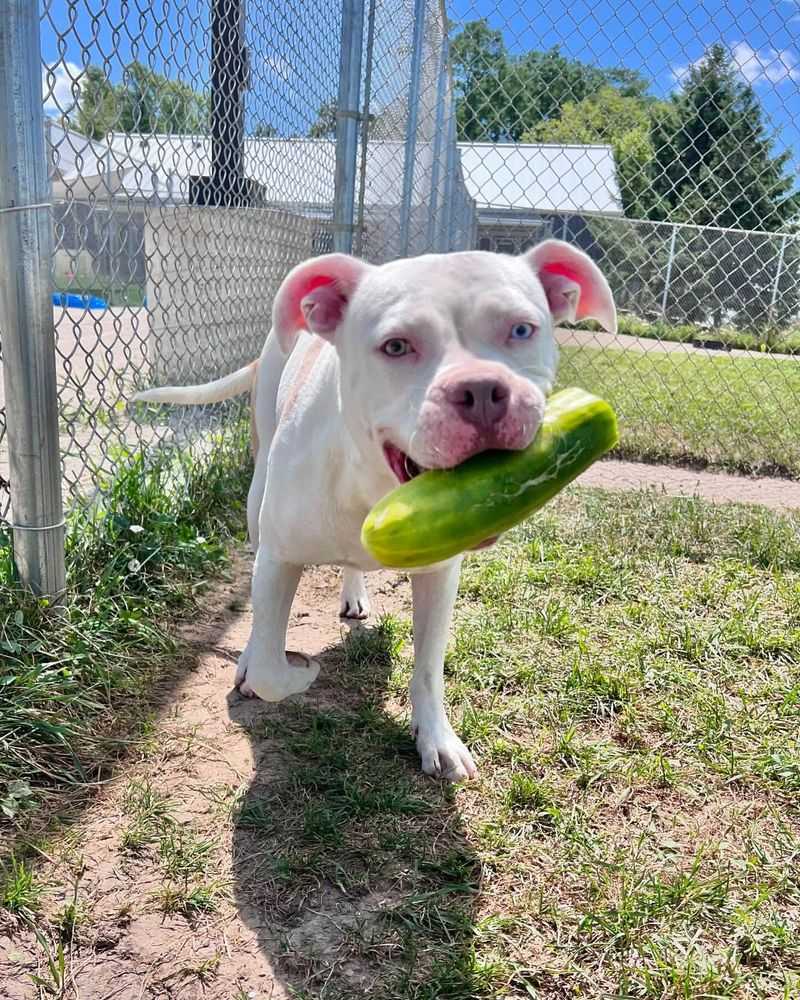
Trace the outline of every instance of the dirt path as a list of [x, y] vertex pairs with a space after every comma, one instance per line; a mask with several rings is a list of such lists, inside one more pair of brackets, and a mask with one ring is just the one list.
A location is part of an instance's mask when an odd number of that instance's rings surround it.
[[[182, 631], [197, 656], [172, 702], [152, 724], [153, 736], [74, 827], [46, 854], [38, 874], [47, 887], [43, 928], [52, 948], [76, 884], [79, 916], [68, 958], [65, 997], [87, 1000], [154, 1000], [168, 997], [183, 1000], [255, 1000], [288, 998], [310, 978], [309, 968], [318, 952], [348, 962], [355, 995], [367, 995], [371, 961], [346, 955], [347, 928], [368, 923], [377, 899], [351, 895], [322, 880], [318, 886], [277, 886], [258, 832], [235, 822], [243, 802], [253, 807], [284, 774], [285, 741], [269, 738], [275, 725], [292, 717], [292, 703], [275, 706], [245, 699], [230, 690], [235, 661], [249, 634], [251, 616], [230, 585], [217, 591], [213, 603], [224, 610]], [[342, 662], [341, 645], [350, 630], [338, 620], [338, 573], [325, 568], [308, 571], [303, 578], [290, 621], [289, 646], [320, 658], [322, 675], [302, 702], [308, 716], [353, 700], [352, 679], [336, 677]], [[48, 977], [44, 947], [24, 925], [0, 925], [0, 996], [5, 1000], [39, 997], [30, 976]], [[370, 590], [375, 621], [384, 611], [404, 615], [410, 606], [408, 586], [391, 573], [373, 575]], [[147, 843], [147, 810], [141, 807], [142, 791], [169, 799], [173, 833], [158, 843]], [[198, 904], [192, 912], [164, 912], [180, 906], [189, 884]], [[409, 780], [431, 786], [421, 775], [409, 751]], [[194, 859], [196, 869], [186, 882], [174, 869], [190, 870]], [[392, 896], [390, 884], [382, 887], [381, 906]], [[134, 850], [124, 844], [138, 838], [146, 841]], [[250, 565], [239, 563], [236, 576], [247, 573]]]
[[652, 488], [672, 496], [699, 496], [714, 503], [735, 502], [758, 504], [775, 509], [800, 509], [800, 482], [785, 479], [765, 477], [749, 477], [668, 466], [610, 459], [595, 463], [579, 480], [581, 485], [617, 490], [636, 490]]
[[590, 332], [566, 328], [557, 328], [556, 333], [558, 343], [563, 346], [574, 346], [646, 353], [667, 353], [680, 352], [690, 355], [700, 355], [706, 357], [724, 356], [746, 358], [760, 360], [783, 361], [800, 363], [800, 359], [796, 355], [773, 353], [766, 355], [760, 352], [741, 349], [722, 350], [698, 347], [691, 343], [639, 337], [625, 334], [613, 334], [602, 331]]

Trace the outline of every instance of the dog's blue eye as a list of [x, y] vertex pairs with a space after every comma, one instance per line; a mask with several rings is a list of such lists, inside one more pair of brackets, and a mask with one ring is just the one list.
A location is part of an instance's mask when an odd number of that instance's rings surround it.
[[513, 326], [510, 333], [510, 339], [515, 340], [523, 340], [530, 339], [535, 332], [535, 327], [529, 323], [518, 323]]
[[410, 353], [413, 349], [407, 340], [400, 338], [393, 338], [386, 341], [381, 347], [381, 351], [389, 357], [401, 357]]

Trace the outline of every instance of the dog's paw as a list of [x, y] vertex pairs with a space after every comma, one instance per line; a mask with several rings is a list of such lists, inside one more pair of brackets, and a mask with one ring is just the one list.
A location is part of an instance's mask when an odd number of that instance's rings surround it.
[[250, 656], [250, 646], [248, 644], [240, 655], [237, 664], [234, 679], [234, 686], [238, 691], [244, 681], [247, 673]]
[[297, 653], [288, 653], [284, 660], [271, 665], [261, 663], [246, 649], [241, 655], [235, 678], [235, 686], [244, 697], [256, 697], [268, 702], [278, 702], [290, 696], [305, 692], [317, 678], [320, 668], [319, 662]]
[[427, 774], [454, 782], [470, 779], [477, 775], [477, 768], [469, 751], [453, 730], [448, 721], [444, 719], [430, 725], [411, 726], [416, 738], [416, 746], [421, 759], [423, 771]]
[[356, 571], [345, 570], [340, 601], [340, 618], [355, 620], [364, 620], [369, 617], [371, 609], [363, 574]]
[[368, 599], [358, 600], [352, 602], [343, 595], [340, 610], [340, 618], [345, 619], [362, 621], [367, 619], [371, 612], [370, 605]]

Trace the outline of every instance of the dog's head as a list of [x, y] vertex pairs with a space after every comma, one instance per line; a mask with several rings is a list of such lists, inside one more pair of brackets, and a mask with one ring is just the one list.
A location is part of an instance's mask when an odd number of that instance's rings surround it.
[[616, 330], [616, 314], [610, 288], [596, 265], [581, 251], [561, 241], [546, 241], [518, 258], [482, 252], [430, 255], [373, 266], [346, 255], [335, 254], [313, 259], [293, 269], [280, 288], [273, 309], [274, 330], [284, 353], [290, 351], [300, 330], [306, 329], [333, 342], [340, 357], [342, 417], [361, 447], [378, 452], [401, 483], [425, 468], [448, 468], [488, 448], [519, 449], [530, 444], [542, 420], [546, 395], [553, 386], [557, 361], [554, 325], [594, 317], [609, 331]]

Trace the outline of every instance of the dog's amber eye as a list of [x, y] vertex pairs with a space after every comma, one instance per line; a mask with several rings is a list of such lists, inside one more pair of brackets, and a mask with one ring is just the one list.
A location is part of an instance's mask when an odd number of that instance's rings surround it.
[[401, 357], [412, 352], [413, 348], [407, 340], [400, 338], [391, 338], [384, 343], [381, 347], [381, 351], [389, 357]]
[[529, 339], [534, 335], [536, 328], [532, 323], [516, 323], [511, 329], [509, 336], [511, 340], [525, 340]]

